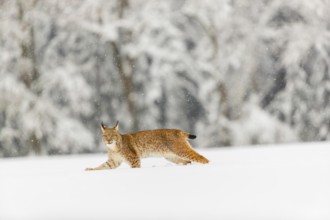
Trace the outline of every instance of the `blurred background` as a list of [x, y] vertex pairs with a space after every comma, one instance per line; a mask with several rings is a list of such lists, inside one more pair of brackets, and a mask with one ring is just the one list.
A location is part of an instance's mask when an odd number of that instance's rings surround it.
[[0, 157], [102, 152], [106, 151], [101, 142], [100, 125], [101, 121], [112, 127], [118, 119], [121, 133], [129, 133], [144, 129], [177, 128], [196, 134], [198, 138], [191, 143], [197, 148], [205, 148], [292, 142], [323, 141], [330, 139], [330, 0], [202, 0], [68, 0], [64, 1], [46, 0], [0, 0]]

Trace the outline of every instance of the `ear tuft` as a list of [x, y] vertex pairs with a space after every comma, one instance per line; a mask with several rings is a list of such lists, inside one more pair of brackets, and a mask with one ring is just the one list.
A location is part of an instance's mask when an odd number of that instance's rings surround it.
[[117, 121], [115, 127], [114, 127], [117, 132], [119, 129], [119, 121]]
[[102, 121], [101, 123], [101, 127], [102, 133], [104, 131], [106, 127]]

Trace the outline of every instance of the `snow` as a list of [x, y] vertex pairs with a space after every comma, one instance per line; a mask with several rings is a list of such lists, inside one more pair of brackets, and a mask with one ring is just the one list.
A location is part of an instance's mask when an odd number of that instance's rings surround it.
[[141, 169], [131, 169], [126, 164], [114, 170], [96, 171], [84, 171], [84, 168], [96, 166], [105, 161], [107, 155], [60, 156], [54, 157], [34, 157], [14, 159], [0, 159], [0, 220], [87, 219], [240, 219], [251, 219], [255, 220], [274, 219], [325, 220], [330, 218], [330, 151], [329, 142], [321, 143], [282, 145], [273, 145], [248, 148], [213, 149], [198, 151], [210, 159], [211, 163], [207, 165], [194, 164], [186, 166], [178, 166], [170, 163], [161, 158], [143, 159]]

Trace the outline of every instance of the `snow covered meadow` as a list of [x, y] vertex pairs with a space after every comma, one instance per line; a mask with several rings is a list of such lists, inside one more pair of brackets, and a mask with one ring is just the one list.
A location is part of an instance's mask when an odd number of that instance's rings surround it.
[[[330, 220], [330, 25], [329, 0], [115, 0], [0, 0], [0, 220], [89, 219], [176, 219]], [[115, 170], [85, 172], [84, 168], [100, 165], [106, 158], [105, 149], [101, 141], [100, 122], [112, 127], [117, 119], [121, 123], [120, 132], [126, 133], [159, 128], [177, 128], [199, 136], [191, 145], [212, 161], [207, 165], [176, 166], [162, 159], [144, 159], [141, 170], [122, 166]]]
[[189, 219], [276, 220], [330, 220], [330, 142], [301, 144], [260, 146], [252, 148], [241, 147], [204, 150], [200, 152], [212, 161], [207, 165], [198, 165], [178, 166], [170, 163], [160, 158], [146, 159], [142, 161], [142, 169], [131, 169], [126, 164], [114, 170], [96, 171], [84, 171], [84, 168], [97, 165], [106, 160], [106, 155], [79, 156], [33, 157], [0, 160], [0, 220], [48, 220], [67, 219], [76, 220], [101, 219], [165, 219]]

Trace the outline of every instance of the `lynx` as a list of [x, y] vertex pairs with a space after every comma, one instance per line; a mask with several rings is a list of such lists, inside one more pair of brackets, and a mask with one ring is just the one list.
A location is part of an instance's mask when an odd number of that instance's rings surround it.
[[130, 134], [121, 134], [118, 132], [119, 128], [119, 122], [112, 128], [108, 128], [101, 122], [102, 137], [103, 141], [107, 147], [108, 153], [108, 160], [99, 166], [94, 168], [88, 168], [85, 170], [94, 170], [113, 169], [118, 167], [122, 162], [126, 162], [133, 168], [140, 168], [141, 164], [141, 158], [150, 157], [155, 157], [160, 156], [174, 163], [186, 165], [194, 162], [205, 164], [209, 162], [205, 157], [197, 153], [190, 145], [187, 140], [196, 138], [196, 136], [177, 129], [162, 129], [141, 131]]

